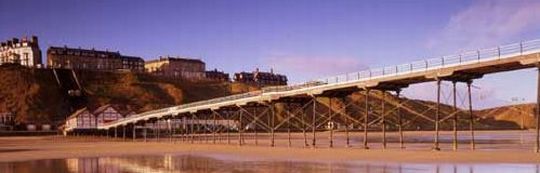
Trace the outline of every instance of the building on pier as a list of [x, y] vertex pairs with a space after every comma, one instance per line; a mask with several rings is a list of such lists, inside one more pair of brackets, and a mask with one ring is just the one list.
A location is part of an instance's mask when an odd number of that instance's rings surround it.
[[97, 120], [95, 115], [87, 108], [83, 108], [78, 110], [69, 116], [66, 120], [65, 127], [64, 127], [66, 131], [72, 130], [75, 129], [93, 129], [97, 128]]
[[161, 76], [169, 77], [178, 78], [195, 81], [201, 80], [205, 79], [205, 63], [199, 59], [183, 58], [179, 57], [161, 56], [157, 59], [147, 61], [144, 66], [146, 72], [154, 75]]
[[5, 64], [18, 64], [23, 66], [32, 67], [42, 67], [42, 60], [41, 51], [39, 47], [38, 40], [37, 36], [32, 36], [30, 40], [26, 37], [21, 38], [23, 39], [14, 38], [5, 42], [0, 42], [0, 65]]
[[92, 49], [70, 48], [65, 46], [63, 47], [50, 47], [47, 51], [47, 64], [49, 68], [59, 68], [74, 69], [91, 70], [106, 71], [127, 70], [137, 72], [144, 72], [144, 60], [139, 57], [122, 55], [118, 52], [103, 51], [99, 50]]
[[287, 85], [287, 77], [284, 75], [279, 74], [275, 74], [272, 69], [268, 72], [259, 71], [258, 67], [255, 71], [251, 72], [245, 72], [235, 73], [234, 78], [235, 81], [238, 82], [250, 84], [253, 84], [261, 86], [270, 86], [283, 85]]
[[93, 115], [96, 117], [97, 125], [98, 126], [114, 121], [115, 121], [124, 117], [120, 112], [111, 105], [109, 104], [102, 106], [93, 111]]

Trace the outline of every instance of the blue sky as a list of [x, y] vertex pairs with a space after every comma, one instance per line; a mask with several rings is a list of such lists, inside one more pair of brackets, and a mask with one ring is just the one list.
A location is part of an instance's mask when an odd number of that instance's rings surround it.
[[[123, 54], [141, 56], [146, 59], [152, 59], [161, 55], [176, 55], [203, 59], [209, 69], [216, 68], [229, 72], [250, 71], [257, 67], [266, 70], [273, 67], [277, 72], [286, 74], [295, 83], [321, 77], [379, 67], [401, 64], [430, 57], [434, 57], [509, 43], [540, 38], [540, 3], [536, 1], [473, 1], [463, 0], [441, 1], [424, 0], [362, 1], [349, 0], [331, 1], [302, 0], [288, 1], [239, 0], [215, 1], [205, 0], [179, 1], [97, 0], [93, 1], [71, 0], [44, 1], [40, 0], [0, 0], [0, 40], [29, 35], [38, 35], [43, 52], [50, 46], [64, 46], [103, 49], [119, 51]], [[477, 81], [474, 90], [476, 107], [490, 107], [508, 103], [512, 97], [522, 97], [531, 102], [535, 100], [536, 74], [534, 68], [515, 72], [491, 75]], [[434, 83], [412, 86], [405, 90], [405, 95], [412, 98], [433, 99], [435, 91]]]

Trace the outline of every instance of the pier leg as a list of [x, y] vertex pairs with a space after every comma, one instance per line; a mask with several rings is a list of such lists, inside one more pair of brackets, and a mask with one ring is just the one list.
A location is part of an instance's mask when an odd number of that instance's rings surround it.
[[402, 123], [403, 125], [403, 115], [401, 113], [401, 108], [402, 104], [400, 96], [401, 90], [399, 89], [397, 90], [396, 91], [396, 96], [398, 100], [398, 107], [396, 109], [398, 116], [398, 128], [399, 138], [400, 148], [402, 149], [406, 148], [404, 146], [404, 141], [403, 128]]
[[316, 97], [313, 97], [312, 115], [312, 147], [315, 148], [316, 146], [316, 101], [317, 103]]
[[136, 125], [135, 122], [132, 126], [132, 139], [134, 143], [136, 140]]
[[457, 125], [458, 121], [458, 113], [456, 112], [457, 110], [457, 96], [456, 85], [456, 81], [454, 81], [452, 82], [453, 90], [453, 114], [454, 112], [453, 119], [454, 117], [453, 126], [453, 150], [456, 151], [457, 151], [458, 147]]
[[126, 126], [124, 126], [126, 125], [122, 126], [123, 132], [123, 141], [127, 140], [126, 139]]
[[117, 128], [118, 130], [118, 127], [117, 127], [114, 128], [114, 134], [115, 132], [114, 137], [116, 140], [118, 136]]
[[368, 128], [369, 124], [368, 124], [369, 108], [369, 95], [370, 91], [368, 88], [365, 93], [365, 106], [364, 123], [364, 136], [363, 143], [364, 149], [369, 149], [368, 144]]
[[441, 86], [441, 81], [439, 78], [436, 83], [437, 83], [437, 99], [436, 108], [435, 125], [435, 130], [434, 143], [433, 150], [438, 151], [440, 150], [439, 145], [439, 127], [440, 109], [440, 104]]
[[306, 123], [305, 119], [306, 113], [305, 109], [303, 109], [301, 114], [302, 124], [302, 132], [304, 140], [304, 147], [308, 147], [309, 145], [307, 139], [306, 128], [306, 124], [304, 123]]
[[212, 112], [212, 117], [213, 121], [212, 125], [213, 123], [211, 130], [212, 128], [212, 143], [215, 144], [216, 144], [216, 130], [217, 132], [216, 128], [217, 130], [216, 126], [217, 122], [216, 117], [216, 113], [214, 112]]
[[159, 118], [156, 122], [157, 124], [157, 138], [156, 139], [158, 143], [160, 140], [161, 125]]
[[147, 142], [147, 125], [146, 120], [143, 124], [144, 128], [143, 126], [143, 134], [144, 142]]
[[274, 103], [271, 103], [271, 142], [270, 146], [273, 147], [275, 146], [275, 118], [276, 114], [275, 111], [275, 107]]
[[243, 125], [242, 120], [243, 112], [239, 110], [239, 123], [238, 130], [239, 134], [238, 139], [238, 145], [241, 146], [242, 146], [243, 138], [242, 140], [243, 135], [242, 137], [243, 133], [242, 135], [243, 129]]
[[258, 137], [257, 126], [258, 126], [256, 122], [257, 122], [258, 119], [257, 108], [254, 108], [253, 113], [254, 117], [255, 115], [254, 120], [255, 118], [254, 123], [254, 142], [257, 147], [258, 145]]
[[381, 113], [381, 117], [382, 133], [382, 137], [383, 149], [386, 149], [387, 144], [386, 137], [386, 129], [385, 112], [385, 106], [386, 98], [385, 100], [386, 95], [386, 91], [385, 90], [381, 90], [382, 94], [382, 98]]
[[[227, 144], [230, 144], [231, 143], [230, 138], [230, 130], [231, 124], [230, 126], [230, 121], [227, 117], [226, 122], [227, 120], [226, 135]], [[226, 116], [230, 116], [229, 115], [228, 111]]]
[[331, 126], [330, 125], [329, 142], [329, 147], [332, 148], [333, 148], [333, 140], [334, 126], [333, 128], [334, 124], [333, 118], [332, 103], [332, 98], [330, 97], [328, 97], [329, 101], [328, 111], [330, 124]]
[[167, 128], [166, 132], [167, 130], [168, 140], [170, 142], [172, 142], [172, 131], [170, 121], [170, 119], [167, 119], [163, 122], [166, 122], [166, 130]]
[[154, 140], [157, 142], [158, 142], [157, 127], [157, 121], [158, 123], [157, 119], [155, 122], [154, 120], [152, 127], [153, 127], [152, 134], [154, 136]]
[[[349, 148], [351, 147], [350, 144], [349, 127], [349, 122], [348, 117], [345, 117], [344, 122], [345, 126], [346, 140], [346, 147]], [[345, 107], [343, 109], [344, 113], [346, 113], [346, 108], [347, 104], [345, 103], [346, 101], [343, 97], [342, 99], [342, 103], [343, 103]]]
[[[291, 113], [286, 114], [288, 115], [286, 119], [287, 127], [288, 143], [288, 147], [291, 147], [292, 144], [291, 139], [291, 131], [290, 127], [291, 129], [290, 125], [291, 125], [290, 123]], [[287, 105], [287, 108], [290, 109], [290, 105]]]
[[190, 136], [191, 144], [193, 144], [195, 140], [195, 127], [194, 129], [195, 121], [195, 116], [192, 112], [191, 116], [190, 125], [190, 134], [191, 134]]
[[536, 114], [535, 121], [536, 119], [536, 134], [535, 151], [536, 153], [540, 152], [540, 64], [538, 64], [537, 71], [538, 71], [537, 80], [537, 96]]
[[187, 118], [188, 117], [184, 116], [182, 118], [182, 142], [186, 142], [187, 141], [188, 133]]
[[470, 117], [469, 125], [471, 136], [471, 150], [475, 150], [475, 144], [474, 127], [474, 116], [472, 106], [472, 95], [471, 90], [472, 80], [467, 82], [468, 97], [469, 103], [469, 119]]

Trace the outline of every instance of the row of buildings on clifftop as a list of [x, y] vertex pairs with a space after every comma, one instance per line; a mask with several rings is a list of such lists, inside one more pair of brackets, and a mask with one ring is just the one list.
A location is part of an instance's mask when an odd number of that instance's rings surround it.
[[[142, 57], [124, 55], [119, 52], [77, 48], [71, 48], [66, 46], [60, 47], [50, 46], [46, 53], [47, 57], [46, 66], [42, 63], [42, 54], [36, 36], [32, 36], [29, 40], [27, 37], [21, 39], [15, 38], [1, 43], [0, 50], [0, 65], [5, 64], [17, 64], [33, 68], [57, 68], [83, 70], [106, 71], [130, 71], [140, 73], [148, 73], [154, 75], [193, 81], [231, 81], [229, 74], [216, 69], [207, 71], [205, 62], [199, 59], [181, 57], [161, 56], [155, 59], [146, 61]], [[250, 72], [240, 72], [234, 74], [234, 81], [262, 86], [275, 85], [287, 85], [287, 79], [286, 75], [276, 74], [271, 70], [267, 72], [257, 70]]]

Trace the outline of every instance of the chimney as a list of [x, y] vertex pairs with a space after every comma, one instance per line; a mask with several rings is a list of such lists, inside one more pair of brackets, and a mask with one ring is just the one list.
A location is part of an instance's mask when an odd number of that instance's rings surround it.
[[270, 71], [271, 74], [273, 74], [273, 68], [271, 68]]
[[33, 34], [31, 42], [37, 44], [38, 42], [38, 37], [34, 35]]
[[256, 71], [254, 72], [258, 73], [259, 72], [259, 68], [256, 68]]
[[6, 44], [5, 42], [1, 42], [0, 44], [2, 47], [7, 45]]
[[12, 46], [12, 40], [7, 40], [7, 46]]
[[19, 39], [17, 38], [13, 38], [13, 44], [15, 44], [19, 43]]

